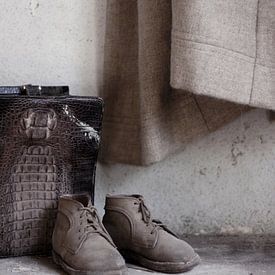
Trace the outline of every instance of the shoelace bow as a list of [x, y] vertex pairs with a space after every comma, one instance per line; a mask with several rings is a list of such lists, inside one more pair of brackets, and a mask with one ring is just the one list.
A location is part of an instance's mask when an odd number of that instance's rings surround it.
[[79, 209], [83, 212], [80, 215], [81, 220], [85, 214], [87, 219], [87, 223], [85, 226], [86, 232], [91, 232], [100, 234], [103, 237], [115, 247], [115, 245], [106, 229], [105, 228], [100, 219], [96, 209], [93, 207], [83, 207]]
[[135, 203], [138, 204], [139, 204], [139, 210], [142, 214], [142, 219], [147, 225], [147, 226], [151, 225], [152, 227], [152, 231], [149, 233], [151, 234], [155, 233], [157, 229], [164, 229], [164, 230], [178, 238], [178, 236], [173, 232], [164, 224], [159, 220], [157, 219], [152, 219], [151, 217], [151, 213], [147, 206], [145, 204], [143, 199], [139, 199], [139, 203]]

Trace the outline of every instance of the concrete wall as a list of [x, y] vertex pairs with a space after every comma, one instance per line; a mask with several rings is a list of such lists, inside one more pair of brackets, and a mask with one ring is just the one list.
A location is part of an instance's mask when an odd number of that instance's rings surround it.
[[96, 94], [99, 89], [102, 82], [103, 54], [103, 50], [105, 23], [105, 8], [106, 4], [105, 0], [11, 0], [7, 1], [0, 1], [0, 39], [1, 43], [0, 50], [0, 83], [5, 84], [23, 85], [21, 83], [39, 83], [43, 85], [60, 84], [58, 85], [66, 84], [71, 86], [72, 93], [86, 95]]
[[[142, 193], [153, 210], [153, 214], [166, 222], [179, 233], [271, 233], [275, 234], [275, 168], [275, 124], [271, 124], [267, 121], [265, 111], [254, 110], [218, 131], [190, 144], [185, 151], [179, 153], [160, 163], [145, 168], [122, 165], [98, 166], [96, 204], [102, 214], [105, 193]], [[10, 0], [0, 2], [0, 42], [0, 84], [5, 85], [20, 85], [24, 83], [51, 85], [70, 84], [72, 94], [96, 95], [102, 85], [102, 74], [106, 0]]]
[[266, 233], [275, 234], [275, 124], [270, 124], [266, 117], [266, 112], [262, 110], [254, 110], [214, 133], [192, 143], [184, 151], [169, 158], [164, 161], [148, 167], [142, 168], [122, 165], [102, 166], [98, 172], [98, 192], [97, 205], [101, 207], [104, 192], [112, 192], [142, 193], [153, 208], [155, 216], [160, 217], [179, 233], [206, 233], [210, 234], [217, 233], [231, 234], [254, 233], [261, 234]]

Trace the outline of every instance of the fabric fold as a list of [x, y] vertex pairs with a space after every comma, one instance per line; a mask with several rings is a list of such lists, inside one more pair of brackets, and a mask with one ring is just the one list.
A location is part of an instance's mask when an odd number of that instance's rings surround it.
[[[101, 153], [101, 160], [105, 162], [119, 162], [140, 165], [146, 165], [163, 159], [170, 154], [183, 149], [190, 140], [214, 130], [235, 118], [247, 109], [244, 106], [222, 101], [216, 99], [194, 95], [189, 87], [182, 89], [172, 89], [170, 85], [171, 40], [172, 18], [172, 2], [165, 0], [128, 1], [120, 0], [108, 0], [107, 5], [106, 32], [105, 40], [104, 85], [102, 96], [105, 102], [105, 109], [102, 146]], [[185, 63], [180, 63], [180, 67], [186, 67]]]

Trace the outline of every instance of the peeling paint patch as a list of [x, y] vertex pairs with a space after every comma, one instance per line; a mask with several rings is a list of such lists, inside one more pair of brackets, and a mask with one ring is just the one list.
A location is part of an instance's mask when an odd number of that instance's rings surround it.
[[230, 225], [227, 226], [223, 227], [222, 227], [220, 232], [221, 234], [230, 235], [248, 234], [252, 234], [253, 232], [252, 228], [244, 226], [240, 226], [234, 227]]
[[248, 130], [250, 127], [250, 123], [246, 122], [243, 123], [244, 129], [244, 130]]
[[243, 152], [238, 149], [240, 148], [233, 147], [232, 146], [231, 151], [232, 165], [235, 166], [236, 166], [238, 162], [238, 158], [243, 155]]
[[261, 144], [265, 144], [266, 142], [264, 139], [263, 135], [261, 135], [257, 138], [259, 138]]
[[241, 137], [237, 136], [233, 141], [231, 147], [231, 152], [232, 166], [236, 166], [238, 163], [238, 158], [242, 156], [243, 156], [244, 153], [242, 151], [241, 152], [240, 145], [244, 143], [246, 139], [246, 137], [244, 136]]
[[38, 0], [31, 0], [29, 3], [29, 8], [31, 16], [35, 16], [36, 10], [39, 8], [40, 4]]
[[222, 172], [222, 170], [220, 166], [217, 167], [216, 177], [219, 178]]
[[203, 168], [199, 170], [200, 175], [204, 175], [205, 177], [207, 169], [208, 168]]

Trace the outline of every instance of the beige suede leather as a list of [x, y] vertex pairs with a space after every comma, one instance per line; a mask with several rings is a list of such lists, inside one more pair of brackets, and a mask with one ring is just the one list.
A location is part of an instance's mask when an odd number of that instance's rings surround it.
[[127, 259], [133, 260], [146, 267], [154, 270], [169, 273], [178, 273], [186, 271], [198, 264], [200, 260], [198, 255], [194, 251], [192, 247], [184, 241], [181, 240], [159, 221], [151, 219], [151, 214], [145, 204], [142, 196], [138, 195], [127, 196], [123, 195], [112, 196], [108, 195], [106, 198], [105, 213], [103, 220], [104, 225], [108, 231], [118, 248], [125, 257]]
[[91, 200], [89, 194], [85, 194], [81, 195], [66, 195], [61, 197], [59, 201], [58, 213], [52, 240], [53, 250], [53, 256], [56, 263], [62, 266], [64, 270], [70, 274], [101, 275], [111, 275], [128, 274], [124, 259], [121, 256], [117, 250], [110, 236], [100, 221], [96, 210], [91, 204]]

